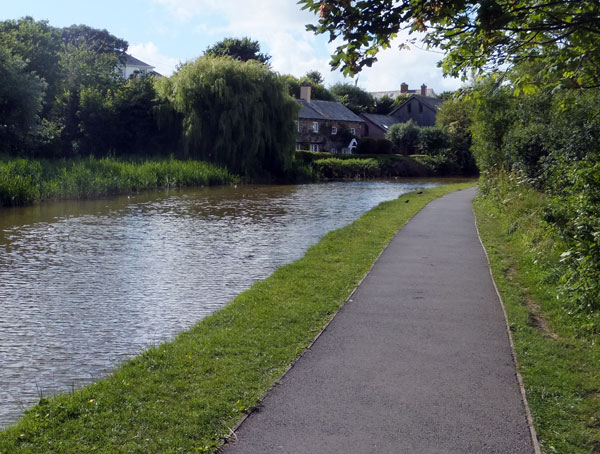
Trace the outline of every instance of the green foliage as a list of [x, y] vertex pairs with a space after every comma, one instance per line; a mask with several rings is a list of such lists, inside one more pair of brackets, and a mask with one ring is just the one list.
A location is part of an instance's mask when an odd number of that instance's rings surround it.
[[416, 151], [419, 145], [419, 128], [411, 119], [408, 122], [395, 124], [390, 127], [387, 133], [387, 139], [391, 141], [400, 153], [407, 155], [415, 154]]
[[319, 24], [306, 26], [312, 31], [329, 35], [330, 42], [341, 38], [342, 44], [337, 47], [331, 61], [332, 67], [337, 68], [341, 66], [345, 74], [355, 74], [365, 66], [370, 67], [376, 60], [377, 51], [388, 48], [401, 30], [424, 33], [423, 39], [426, 45], [440, 49], [445, 53], [441, 65], [446, 75], [469, 77], [473, 72], [482, 73], [492, 70], [509, 68], [525, 63], [536, 62], [537, 72], [529, 73], [517, 82], [526, 92], [537, 85], [576, 87], [590, 87], [600, 85], [600, 50], [596, 44], [600, 33], [600, 4], [595, 0], [579, 1], [575, 6], [571, 0], [560, 0], [542, 3], [523, 0], [458, 1], [448, 0], [433, 2], [396, 2], [388, 0], [360, 0], [356, 1], [320, 0], [300, 0], [302, 7], [319, 15]]
[[320, 159], [326, 159], [332, 156], [329, 152], [317, 152], [306, 150], [296, 151], [295, 156], [296, 159], [308, 164]]
[[387, 115], [394, 109], [395, 105], [395, 100], [388, 95], [384, 95], [383, 97], [374, 100], [374, 104], [373, 113], [383, 115]]
[[108, 158], [98, 159], [91, 157], [81, 160], [45, 160], [41, 161], [20, 159], [4, 161], [0, 161], [0, 206], [17, 206], [30, 204], [36, 200], [79, 198], [84, 198], [125, 193], [144, 190], [169, 187], [202, 186], [233, 183], [238, 180], [225, 169], [204, 162], [168, 160], [152, 160], [137, 162], [129, 162]]
[[323, 85], [324, 81], [322, 74], [318, 71], [314, 70], [310, 71], [308, 71], [305, 77], [307, 79], [311, 82], [316, 85]]
[[243, 38], [226, 38], [212, 46], [208, 47], [205, 52], [204, 55], [212, 57], [221, 57], [228, 56], [243, 62], [254, 60], [267, 65], [272, 56], [260, 53], [260, 45], [258, 41], [254, 41], [247, 37]]
[[379, 163], [374, 159], [349, 159], [329, 158], [314, 161], [314, 165], [319, 172], [325, 179], [331, 179], [375, 178], [380, 175]]
[[521, 175], [496, 172], [481, 182], [480, 195], [474, 205], [479, 230], [488, 253], [495, 280], [505, 305], [520, 371], [523, 377], [530, 407], [543, 452], [583, 454], [594, 452], [600, 441], [600, 432], [597, 425], [600, 408], [598, 375], [600, 371], [600, 345], [597, 334], [592, 334], [589, 317], [568, 316], [567, 301], [562, 297], [557, 297], [565, 262], [561, 263], [560, 255], [564, 248], [561, 238], [543, 219], [543, 213], [548, 209], [549, 197], [531, 187]]
[[443, 122], [455, 119], [445, 111], [436, 127], [419, 127], [411, 120], [406, 123], [395, 124], [389, 130], [387, 136], [397, 150], [404, 154], [414, 155], [417, 151], [421, 154], [415, 157], [418, 162], [429, 168], [434, 175], [443, 176], [455, 175], [472, 176], [478, 175], [478, 169], [473, 155], [470, 150], [471, 137], [469, 131], [465, 127], [466, 120], [459, 119], [450, 122], [449, 126], [444, 125]]
[[377, 147], [377, 143], [376, 139], [369, 137], [364, 137], [359, 139], [357, 145], [356, 152], [359, 154], [377, 154], [378, 150]]
[[[22, 125], [14, 131], [16, 136], [35, 138], [27, 143], [20, 141], [18, 149], [12, 152], [49, 157], [81, 154], [81, 141], [82, 137], [78, 115], [81, 105], [81, 92], [91, 89], [105, 91], [116, 88], [122, 83], [119, 79], [116, 67], [127, 48], [127, 42], [112, 35], [105, 30], [99, 30], [83, 25], [75, 25], [61, 29], [50, 26], [46, 21], [35, 22], [30, 16], [16, 21], [0, 21], [0, 48], [6, 49], [15, 58], [20, 58], [25, 62], [22, 78], [24, 82], [23, 91], [31, 90], [32, 81], [37, 80], [43, 84], [41, 96], [42, 108], [36, 110], [36, 134], [31, 134], [31, 129], [26, 125]], [[22, 96], [26, 103], [30, 97]]]
[[80, 108], [77, 115], [81, 134], [80, 146], [88, 153], [98, 156], [103, 156], [109, 153], [118, 156], [140, 154], [147, 154], [160, 151], [155, 142], [157, 134], [151, 132], [155, 127], [156, 121], [153, 115], [156, 95], [152, 77], [132, 78], [111, 90], [104, 90], [94, 87], [82, 88], [80, 96]]
[[435, 126], [429, 127], [420, 127], [418, 131], [419, 133], [419, 149], [421, 154], [434, 155], [444, 151], [450, 147], [450, 140], [448, 132], [443, 128]]
[[358, 114], [366, 112], [372, 112], [375, 105], [375, 101], [371, 94], [362, 89], [358, 86], [346, 83], [337, 83], [330, 88], [330, 92], [334, 95], [337, 100], [355, 113]]
[[358, 142], [356, 150], [356, 153], [369, 155], [370, 154], [391, 154], [393, 151], [393, 143], [386, 139], [376, 139], [368, 137], [362, 137]]
[[30, 144], [37, 136], [40, 120], [38, 115], [41, 110], [43, 94], [46, 84], [33, 74], [26, 71], [26, 64], [20, 57], [11, 55], [9, 51], [0, 46], [0, 151], [12, 152]]
[[227, 57], [203, 57], [181, 67], [168, 83], [160, 84], [160, 97], [167, 101], [183, 118], [183, 156], [218, 163], [226, 166], [235, 172], [254, 177], [274, 175], [282, 175], [291, 164], [296, 137], [295, 126], [299, 106], [287, 93], [287, 87], [280, 77], [265, 66], [253, 60], [243, 63]]
[[42, 165], [38, 162], [33, 162], [23, 159], [19, 159], [4, 163], [0, 162], [0, 207], [5, 206], [16, 206], [29, 204], [40, 197], [40, 186], [42, 174]]
[[515, 120], [514, 114], [515, 101], [508, 86], [494, 89], [492, 80], [480, 86], [481, 95], [477, 96], [474, 108], [472, 112], [472, 123], [471, 127], [472, 137], [472, 150], [480, 169], [485, 170], [501, 165], [506, 162], [506, 152], [504, 148], [505, 136]]
[[377, 153], [380, 154], [392, 154], [393, 152], [393, 144], [390, 140], [386, 139], [377, 139]]
[[62, 89], [63, 69], [60, 65], [60, 56], [62, 45], [60, 29], [50, 26], [47, 21], [36, 21], [30, 17], [25, 17], [17, 20], [8, 20], [0, 22], [0, 46], [10, 51], [13, 56], [18, 56], [26, 63], [25, 70], [31, 76], [35, 75], [47, 84], [45, 94], [45, 100], [44, 113], [48, 115], [54, 103], [54, 98]]

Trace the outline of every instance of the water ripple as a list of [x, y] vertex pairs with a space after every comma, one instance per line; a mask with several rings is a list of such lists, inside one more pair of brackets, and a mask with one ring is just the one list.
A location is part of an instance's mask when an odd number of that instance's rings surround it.
[[257, 280], [265, 278], [280, 266], [298, 259], [327, 232], [349, 223], [380, 202], [433, 183], [356, 182], [281, 187], [273, 186], [199, 189], [86, 202], [64, 202], [27, 208], [0, 211], [0, 425], [5, 425], [16, 419], [42, 395], [66, 391], [103, 376], [117, 364], [140, 350], [167, 340], [221, 307]]

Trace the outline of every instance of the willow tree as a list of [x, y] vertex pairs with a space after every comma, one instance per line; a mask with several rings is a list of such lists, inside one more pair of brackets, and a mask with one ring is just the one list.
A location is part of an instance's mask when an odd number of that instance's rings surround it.
[[297, 118], [298, 108], [296, 102], [287, 94], [287, 87], [279, 75], [271, 71], [264, 65], [255, 61], [241, 62], [228, 57], [213, 57], [205, 56], [183, 66], [169, 80], [158, 85], [159, 93], [182, 118], [182, 148], [185, 157], [207, 160], [225, 165], [232, 171], [250, 176], [280, 175], [290, 166], [295, 143], [295, 131], [294, 122]]

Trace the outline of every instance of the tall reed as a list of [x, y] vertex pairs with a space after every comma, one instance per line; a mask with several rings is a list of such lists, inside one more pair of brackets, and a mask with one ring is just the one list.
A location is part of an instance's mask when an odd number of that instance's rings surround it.
[[42, 160], [12, 159], [0, 161], [0, 206], [19, 206], [29, 204], [37, 200], [56, 199], [85, 198], [139, 191], [158, 188], [229, 184], [235, 182], [239, 179], [226, 169], [209, 163], [197, 161], [181, 161], [173, 159], [159, 160], [149, 160], [137, 162], [119, 160], [112, 158], [97, 159], [93, 157], [79, 160]]

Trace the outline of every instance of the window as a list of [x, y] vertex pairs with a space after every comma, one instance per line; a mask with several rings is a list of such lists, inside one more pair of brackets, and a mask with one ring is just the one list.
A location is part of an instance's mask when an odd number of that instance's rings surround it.
[[302, 143], [296, 143], [296, 150], [298, 151], [302, 151], [303, 149]]
[[407, 112], [410, 113], [411, 113], [411, 109], [412, 105], [410, 102], [407, 105]]
[[299, 121], [295, 121], [296, 126], [298, 134], [300, 131], [300, 126]]
[[318, 152], [319, 150], [319, 144], [311, 144], [310, 147], [310, 151], [313, 151]]
[[337, 127], [332, 127], [331, 134], [332, 135], [336, 135], [337, 133]]
[[420, 101], [419, 104], [419, 113], [423, 113], [423, 105]]
[[333, 148], [329, 151], [333, 154], [337, 154], [337, 149], [335, 148]]
[[318, 133], [319, 131], [319, 123], [317, 122], [313, 122], [313, 132]]
[[355, 128], [350, 128], [350, 132], [353, 136], [354, 134], [355, 136], [356, 132]]

